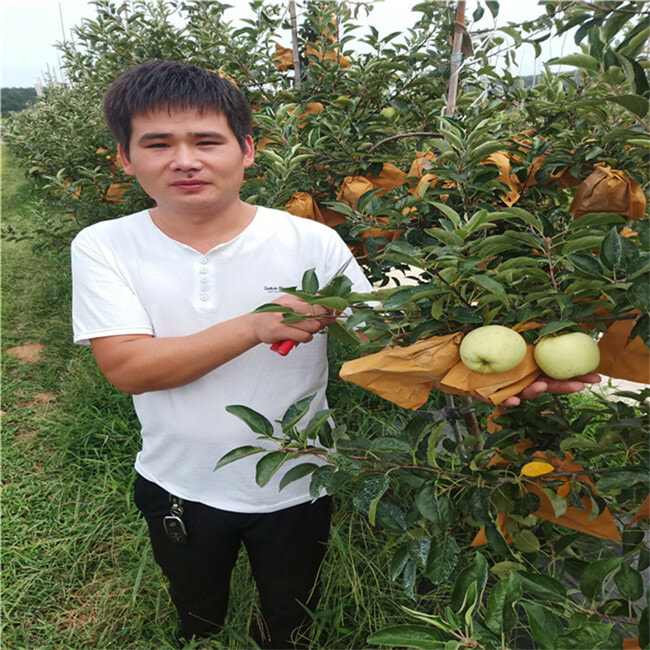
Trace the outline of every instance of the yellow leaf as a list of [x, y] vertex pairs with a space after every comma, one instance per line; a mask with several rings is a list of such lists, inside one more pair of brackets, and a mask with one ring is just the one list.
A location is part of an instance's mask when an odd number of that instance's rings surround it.
[[521, 476], [527, 476], [532, 477], [539, 476], [550, 473], [555, 471], [555, 468], [551, 464], [544, 462], [536, 461], [532, 461], [523, 466], [521, 470]]

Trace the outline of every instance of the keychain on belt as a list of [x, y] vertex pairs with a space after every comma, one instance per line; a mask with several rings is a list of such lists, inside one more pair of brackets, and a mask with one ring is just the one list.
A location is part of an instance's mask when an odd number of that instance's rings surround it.
[[172, 543], [179, 544], [183, 544], [187, 542], [189, 538], [185, 524], [182, 518], [184, 510], [182, 500], [170, 494], [169, 498], [171, 503], [170, 510], [170, 514], [163, 518], [163, 526], [166, 534]]

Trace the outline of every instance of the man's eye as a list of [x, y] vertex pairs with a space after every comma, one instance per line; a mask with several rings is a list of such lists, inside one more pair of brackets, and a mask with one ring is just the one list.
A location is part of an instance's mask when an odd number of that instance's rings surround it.
[[168, 146], [166, 143], [153, 143], [149, 145], [147, 145], [147, 148], [164, 148]]
[[220, 144], [219, 142], [215, 141], [201, 141], [197, 144], [200, 146], [216, 146]]

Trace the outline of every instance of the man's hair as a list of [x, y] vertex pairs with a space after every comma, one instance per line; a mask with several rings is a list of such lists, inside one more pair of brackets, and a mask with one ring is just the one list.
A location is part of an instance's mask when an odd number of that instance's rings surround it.
[[106, 122], [114, 137], [128, 156], [132, 127], [132, 117], [145, 115], [159, 109], [174, 110], [197, 109], [200, 113], [213, 112], [224, 115], [242, 150], [245, 146], [245, 138], [251, 131], [251, 111], [249, 102], [233, 83], [208, 70], [195, 65], [172, 61], [149, 61], [128, 69], [111, 84], [104, 96], [104, 111]]

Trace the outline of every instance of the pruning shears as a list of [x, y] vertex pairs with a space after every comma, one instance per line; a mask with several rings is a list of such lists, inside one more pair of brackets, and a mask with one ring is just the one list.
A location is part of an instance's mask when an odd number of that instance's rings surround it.
[[271, 346], [271, 350], [276, 352], [282, 356], [286, 356], [297, 343], [297, 342], [290, 339], [286, 339], [284, 340], [275, 342]]

